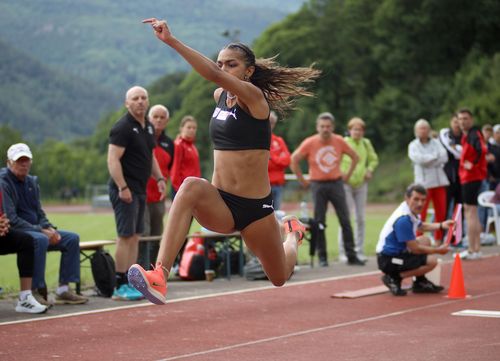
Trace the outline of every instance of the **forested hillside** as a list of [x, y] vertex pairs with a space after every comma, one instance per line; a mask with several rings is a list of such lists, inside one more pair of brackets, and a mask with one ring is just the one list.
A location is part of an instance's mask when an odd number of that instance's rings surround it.
[[0, 124], [8, 125], [21, 131], [24, 137], [31, 140], [40, 142], [48, 138], [63, 140], [71, 138], [78, 134], [82, 136], [90, 136], [99, 120], [95, 115], [111, 111], [118, 103], [118, 97], [109, 92], [86, 80], [54, 70], [25, 54], [16, 50], [11, 46], [0, 40]]
[[[368, 123], [367, 136], [371, 138], [382, 157], [382, 163], [389, 160], [395, 164], [385, 178], [375, 177], [380, 184], [370, 189], [381, 194], [392, 191], [399, 197], [399, 190], [408, 180], [398, 165], [406, 159], [406, 146], [413, 137], [413, 124], [420, 117], [428, 119], [435, 128], [445, 126], [453, 110], [466, 106], [472, 110], [478, 124], [500, 122], [500, 42], [496, 39], [500, 33], [500, 2], [488, 0], [469, 1], [461, 0], [416, 0], [412, 1], [396, 0], [311, 0], [297, 12], [268, 28], [253, 44], [258, 56], [268, 57], [279, 53], [279, 61], [290, 66], [304, 66], [312, 63], [324, 73], [314, 88], [317, 97], [300, 101], [297, 110], [290, 113], [284, 123], [278, 125], [276, 132], [284, 137], [292, 151], [304, 137], [314, 132], [314, 120], [319, 111], [330, 111], [337, 117], [337, 131], [342, 134], [349, 117], [360, 116]], [[212, 152], [208, 140], [208, 121], [214, 105], [212, 95], [215, 86], [192, 73], [163, 76], [150, 86], [151, 104], [162, 103], [169, 107], [173, 118], [169, 128], [169, 135], [176, 136], [180, 117], [192, 113], [199, 121], [199, 134], [197, 143], [203, 163], [203, 175], [210, 178]], [[103, 119], [92, 137], [81, 142], [82, 148], [94, 150], [104, 158], [108, 131], [112, 124], [123, 113], [121, 109]], [[151, 43], [151, 49], [165, 49], [159, 42]], [[174, 33], [182, 37], [177, 26], [172, 26]]]
[[[149, 27], [140, 23], [144, 17], [166, 17], [185, 41], [208, 54], [213, 54], [230, 38], [240, 38], [245, 41], [251, 41], [269, 25], [299, 7], [303, 0], [271, 1], [219, 0], [206, 1], [188, 0], [159, 0], [152, 2], [97, 0], [74, 1], [62, 0], [31, 1], [27, 0], [8, 0], [0, 2], [0, 39], [12, 46], [5, 50], [5, 44], [0, 44], [0, 92], [3, 112], [0, 123], [13, 125], [30, 139], [38, 142], [49, 136], [66, 140], [91, 133], [96, 123], [104, 114], [104, 110], [120, 106], [126, 89], [133, 84], [147, 85], [162, 75], [188, 68], [180, 58], [157, 44]], [[53, 96], [47, 96], [39, 91], [46, 84]], [[35, 135], [34, 127], [38, 128]]]
[[[149, 27], [142, 24], [141, 20], [148, 17], [165, 17], [177, 31], [179, 36], [193, 46], [211, 55], [227, 41], [221, 33], [229, 29], [229, 36], [236, 36], [247, 42], [253, 40], [271, 23], [282, 18], [292, 10], [296, 10], [303, 0], [295, 0], [283, 2], [275, 0], [269, 1], [217, 0], [206, 1], [188, 0], [158, 0], [151, 2], [100, 0], [73, 1], [57, 0], [32, 1], [28, 0], [10, 0], [0, 2], [0, 35], [46, 64], [58, 67], [66, 72], [107, 86], [110, 91], [121, 94], [124, 88], [136, 83], [147, 84], [164, 74], [187, 68], [180, 58], [157, 46]], [[233, 33], [239, 30], [239, 35]]]

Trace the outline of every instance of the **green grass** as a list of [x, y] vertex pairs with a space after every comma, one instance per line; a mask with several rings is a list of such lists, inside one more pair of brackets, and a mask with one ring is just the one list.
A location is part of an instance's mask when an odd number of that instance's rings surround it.
[[[115, 239], [116, 235], [113, 214], [104, 213], [62, 214], [48, 214], [49, 219], [61, 229], [73, 231], [79, 234], [82, 241], [87, 241], [101, 239]], [[20, 288], [15, 255], [0, 256], [2, 264], [2, 271], [0, 275], [0, 285], [7, 293], [15, 292]], [[373, 255], [380, 231], [388, 216], [387, 212], [368, 212], [366, 221], [367, 225], [365, 250], [368, 255]], [[337, 238], [338, 230], [338, 222], [336, 216], [330, 211], [327, 218], [327, 226], [326, 230], [328, 254], [330, 261], [338, 256]], [[49, 289], [54, 289], [58, 281], [60, 252], [49, 252], [47, 259], [46, 272], [46, 279]], [[89, 261], [85, 261], [81, 268], [82, 287], [93, 285], [93, 281]], [[308, 264], [310, 260], [308, 243], [306, 241], [299, 251], [299, 264]], [[107, 250], [114, 256], [114, 246], [107, 246]], [[194, 222], [191, 231], [199, 230], [199, 225]]]

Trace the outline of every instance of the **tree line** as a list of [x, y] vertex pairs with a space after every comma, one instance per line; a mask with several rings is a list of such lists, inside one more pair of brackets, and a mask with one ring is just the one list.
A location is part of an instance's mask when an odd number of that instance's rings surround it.
[[[440, 0], [384, 0], [376, 2], [369, 0], [310, 0], [300, 10], [268, 28], [252, 45], [258, 57], [270, 57], [278, 54], [278, 61], [289, 66], [303, 66], [312, 64], [323, 72], [314, 87], [315, 97], [301, 100], [296, 110], [289, 113], [275, 131], [287, 141], [290, 148], [294, 149], [304, 137], [314, 133], [316, 115], [323, 111], [331, 111], [337, 119], [337, 132], [342, 134], [349, 119], [354, 116], [361, 116], [367, 123], [367, 135], [373, 142], [382, 159], [397, 161], [393, 154], [406, 158], [406, 146], [413, 137], [413, 125], [417, 119], [424, 118], [430, 121], [435, 129], [446, 126], [452, 112], [463, 106], [470, 108], [474, 114], [478, 124], [500, 122], [500, 43], [496, 38], [500, 31], [500, 3], [492, 0]], [[104, 183], [108, 176], [105, 162], [108, 132], [112, 125], [124, 112], [123, 108], [107, 115], [101, 120], [92, 136], [74, 141], [68, 144], [56, 141], [46, 142], [37, 149], [39, 153], [35, 168], [41, 178], [45, 194], [52, 195], [64, 184], [74, 184], [79, 187], [92, 182]], [[215, 86], [193, 72], [169, 74], [159, 79], [148, 87], [151, 105], [161, 103], [169, 108], [172, 116], [167, 133], [175, 138], [180, 120], [185, 114], [190, 114], [199, 120], [197, 144], [201, 156], [203, 175], [210, 178], [212, 152], [208, 134], [208, 121], [214, 106], [212, 94]], [[10, 133], [3, 128], [1, 146], [4, 155], [4, 132]], [[398, 182], [393, 175], [389, 181]]]

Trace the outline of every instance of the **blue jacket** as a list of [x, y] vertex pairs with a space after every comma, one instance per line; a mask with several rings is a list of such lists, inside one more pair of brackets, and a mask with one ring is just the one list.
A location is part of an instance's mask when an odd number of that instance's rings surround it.
[[27, 182], [35, 189], [34, 195], [35, 193], [37, 207], [36, 212], [38, 220], [38, 224], [31, 224], [17, 215], [17, 210], [19, 198], [14, 182], [16, 177], [11, 173], [9, 169], [4, 167], [0, 171], [0, 179], [3, 196], [3, 210], [10, 222], [11, 229], [23, 231], [36, 231], [40, 232], [43, 229], [51, 227], [56, 228], [49, 221], [46, 216], [46, 215], [41, 206], [40, 197], [40, 190], [36, 176], [28, 175], [25, 180]]

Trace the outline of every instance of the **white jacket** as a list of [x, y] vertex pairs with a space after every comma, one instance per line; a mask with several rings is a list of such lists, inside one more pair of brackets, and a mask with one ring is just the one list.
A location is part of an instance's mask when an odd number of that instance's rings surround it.
[[414, 165], [414, 170], [415, 182], [423, 185], [426, 189], [440, 187], [449, 185], [448, 179], [443, 169], [444, 165], [448, 159], [447, 151], [437, 139], [432, 138], [425, 144], [418, 139], [413, 140], [408, 147], [408, 155]]

